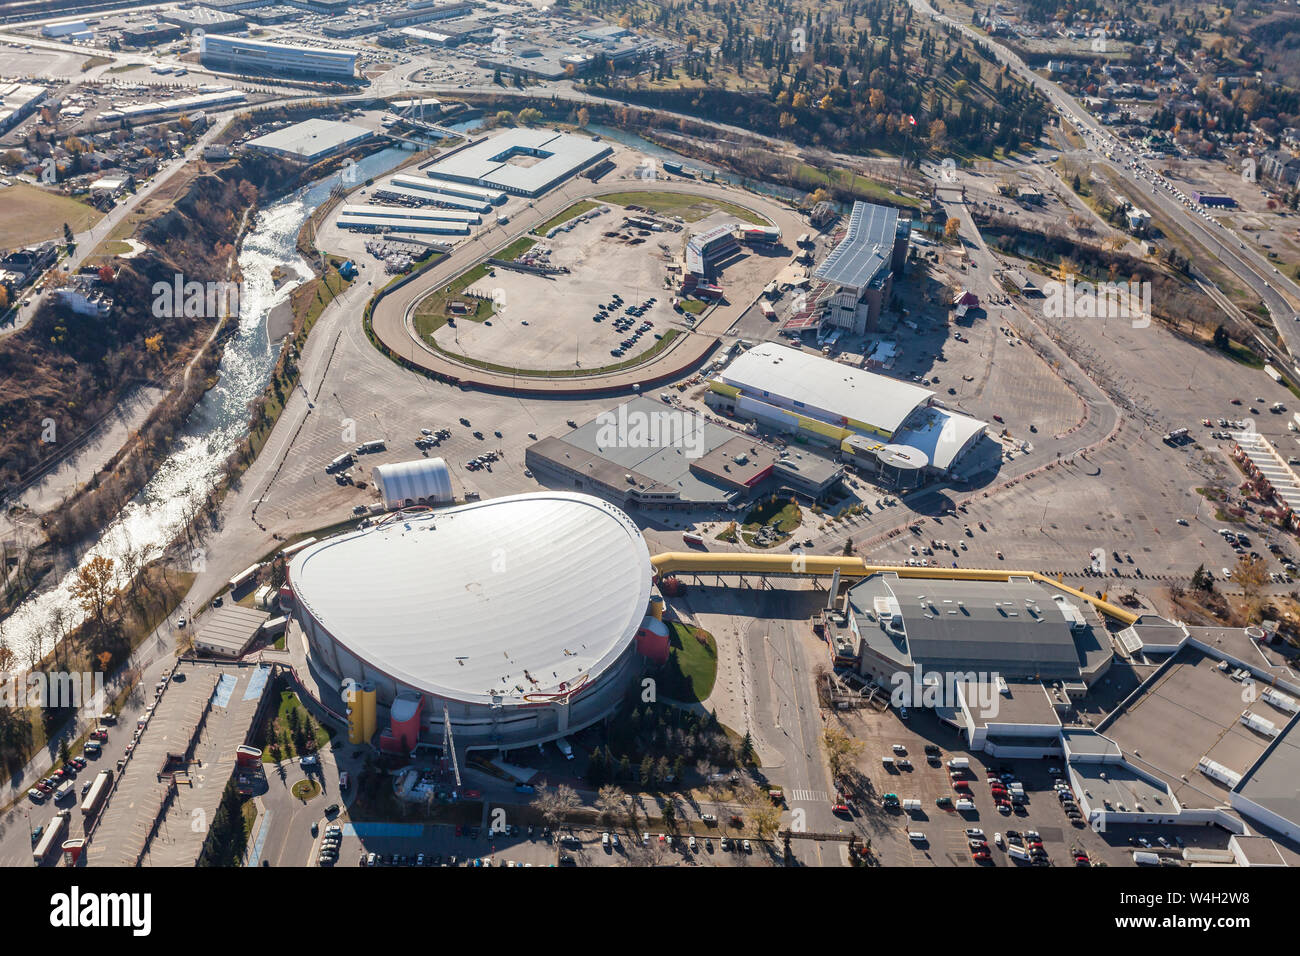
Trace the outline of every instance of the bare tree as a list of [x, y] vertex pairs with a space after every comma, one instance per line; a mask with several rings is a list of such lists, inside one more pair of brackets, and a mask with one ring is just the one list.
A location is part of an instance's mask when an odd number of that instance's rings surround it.
[[608, 824], [627, 806], [627, 795], [620, 787], [611, 784], [603, 786], [599, 789], [596, 803], [602, 822]]

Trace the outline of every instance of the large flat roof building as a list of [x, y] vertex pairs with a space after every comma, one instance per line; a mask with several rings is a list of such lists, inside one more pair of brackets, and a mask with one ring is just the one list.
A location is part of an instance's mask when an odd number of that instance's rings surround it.
[[273, 43], [264, 41], [204, 34], [200, 46], [200, 60], [205, 67], [235, 73], [257, 75], [289, 75], [326, 80], [354, 78], [356, 70], [356, 52]]
[[1065, 594], [1029, 578], [1013, 578], [1006, 582], [905, 578], [890, 572], [868, 576], [848, 590], [846, 611], [862, 643], [863, 671], [888, 681], [894, 672], [920, 670], [944, 674], [974, 672], [1017, 678], [1092, 683], [1104, 673], [1112, 657], [1104, 627], [1078, 603]]
[[307, 163], [312, 163], [371, 139], [374, 135], [373, 131], [351, 124], [317, 118], [312, 118], [255, 138], [247, 143], [247, 148], [277, 156]]
[[544, 129], [519, 128], [506, 131], [453, 154], [424, 170], [429, 177], [493, 188], [515, 195], [539, 196], [575, 175], [587, 166], [613, 152], [609, 145], [583, 136]]
[[934, 393], [919, 386], [774, 343], [763, 343], [738, 356], [712, 380], [706, 401], [712, 408], [783, 431], [801, 434], [816, 442], [836, 446], [847, 461], [874, 474], [892, 466], [896, 485], [916, 485], [933, 476], [969, 476], [996, 466], [1001, 455], [986, 438], [986, 423], [933, 405]]
[[843, 466], [806, 452], [784, 459], [770, 446], [688, 410], [671, 407], [644, 397], [636, 397], [557, 437], [544, 438], [526, 449], [525, 463], [545, 479], [576, 490], [593, 492], [623, 507], [658, 509], [735, 506], [763, 493], [786, 487], [813, 498], [821, 496], [843, 476]]

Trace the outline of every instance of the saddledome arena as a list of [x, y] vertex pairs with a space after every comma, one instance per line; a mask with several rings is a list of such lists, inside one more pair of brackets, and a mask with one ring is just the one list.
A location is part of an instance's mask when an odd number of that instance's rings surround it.
[[379, 711], [376, 743], [384, 750], [412, 751], [418, 742], [442, 743], [445, 707], [456, 750], [507, 749], [556, 738], [602, 719], [620, 704], [628, 683], [642, 673], [646, 660], [667, 657], [666, 629], [650, 614], [652, 569], [645, 539], [630, 518], [609, 502], [574, 493], [535, 493], [476, 502], [446, 510], [397, 512], [379, 524], [317, 543], [296, 554], [288, 569], [296, 619], [306, 636], [311, 664], [321, 688], [350, 679], [366, 691]]

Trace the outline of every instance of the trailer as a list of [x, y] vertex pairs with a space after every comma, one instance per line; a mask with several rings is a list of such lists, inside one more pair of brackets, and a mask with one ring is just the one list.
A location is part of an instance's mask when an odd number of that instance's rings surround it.
[[768, 302], [760, 302], [760, 311], [764, 318], [770, 321], [775, 321], [777, 317], [776, 309]]
[[288, 546], [280, 550], [279, 556], [286, 559], [314, 543], [318, 540], [316, 537], [309, 537], [305, 539]]
[[234, 576], [228, 582], [229, 591], [233, 592], [242, 587], [254, 578], [261, 568], [261, 564], [257, 563], [245, 569]]
[[374, 440], [363, 443], [357, 447], [354, 454], [367, 454], [374, 453], [385, 450], [386, 444], [384, 440]]
[[70, 811], [61, 809], [51, 820], [44, 830], [40, 838], [33, 849], [33, 855], [34, 863], [39, 866], [47, 865], [53, 855], [52, 851], [56, 848], [61, 848], [63, 840], [68, 831]]
[[113, 771], [107, 769], [100, 772], [92, 784], [81, 804], [81, 811], [84, 817], [94, 817], [99, 811], [111, 788], [112, 783]]

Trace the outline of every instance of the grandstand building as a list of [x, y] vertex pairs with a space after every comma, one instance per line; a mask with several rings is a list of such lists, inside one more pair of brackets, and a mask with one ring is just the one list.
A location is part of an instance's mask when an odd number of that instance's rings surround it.
[[687, 241], [685, 253], [685, 262], [686, 272], [700, 279], [706, 280], [712, 277], [716, 272], [718, 264], [735, 254], [739, 249], [739, 242], [736, 236], [736, 223], [729, 223], [720, 225], [693, 235]]
[[900, 220], [895, 208], [860, 202], [854, 204], [845, 235], [815, 271], [814, 277], [838, 288], [828, 299], [823, 324], [847, 330], [852, 334], [861, 334], [877, 326], [881, 310], [888, 301], [892, 290], [892, 277], [901, 272], [905, 262], [911, 221]]

